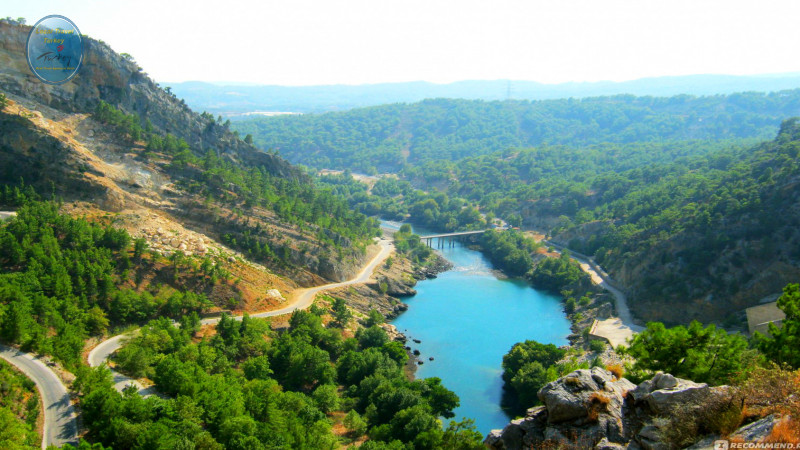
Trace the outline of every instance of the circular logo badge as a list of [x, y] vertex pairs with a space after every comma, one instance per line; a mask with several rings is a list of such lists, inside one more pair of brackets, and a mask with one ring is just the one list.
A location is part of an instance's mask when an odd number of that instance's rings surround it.
[[78, 71], [81, 65], [83, 57], [83, 43], [81, 34], [76, 25], [66, 17], [58, 15], [50, 15], [41, 19], [34, 25], [29, 34], [26, 46], [26, 56], [31, 71], [42, 81], [49, 84], [61, 84], [70, 80]]

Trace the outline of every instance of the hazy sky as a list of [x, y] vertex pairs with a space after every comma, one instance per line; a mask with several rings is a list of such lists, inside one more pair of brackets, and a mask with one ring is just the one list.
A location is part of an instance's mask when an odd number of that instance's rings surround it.
[[0, 0], [0, 16], [25, 17], [30, 25], [47, 14], [62, 14], [72, 19], [83, 33], [109, 43], [116, 51], [130, 53], [156, 81], [229, 81], [287, 85], [352, 84], [423, 80], [442, 83], [470, 79], [510, 79], [546, 82], [625, 80], [654, 76], [694, 74], [746, 74], [800, 72], [800, 1], [616, 0], [420, 0], [329, 0], [189, 1], [149, 0], [134, 1]]

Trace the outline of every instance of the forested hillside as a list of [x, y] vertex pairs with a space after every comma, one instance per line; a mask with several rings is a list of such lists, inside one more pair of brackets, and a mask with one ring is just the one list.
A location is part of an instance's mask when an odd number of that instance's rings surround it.
[[[61, 198], [79, 210], [97, 215], [107, 212], [121, 215], [117, 219], [132, 233], [159, 244], [167, 238], [145, 233], [143, 218], [151, 218], [152, 231], [173, 227], [168, 240], [178, 239], [169, 252], [188, 239], [178, 228], [185, 228], [209, 238], [301, 284], [310, 284], [322, 279], [343, 280], [357, 268], [377, 230], [376, 223], [362, 214], [351, 211], [346, 202], [315, 184], [311, 178], [276, 154], [261, 152], [229, 129], [229, 124], [206, 113], [197, 115], [180, 100], [149, 78], [132, 58], [119, 55], [102, 42], [87, 39], [87, 67], [68, 85], [43, 86], [28, 79], [23, 47], [17, 44], [31, 28], [4, 22], [0, 24], [0, 56], [12, 61], [0, 76], [4, 102], [0, 106], [0, 184], [17, 185], [22, 180], [46, 198]], [[187, 245], [181, 251], [195, 251]]]
[[[321, 185], [278, 155], [262, 153], [209, 114], [197, 114], [149, 79], [135, 63], [99, 42], [87, 38], [87, 67], [68, 86], [44, 86], [25, 77], [21, 43], [30, 28], [0, 21], [0, 59], [14, 61], [0, 75], [0, 211], [13, 211], [0, 225], [0, 341], [36, 355], [50, 355], [62, 371], [79, 399], [86, 436], [96, 448], [139, 449], [162, 448], [334, 448], [356, 442], [366, 448], [480, 448], [480, 436], [468, 421], [443, 429], [440, 417], [451, 418], [460, 400], [437, 379], [411, 381], [402, 368], [409, 357], [400, 342], [392, 341], [374, 317], [363, 325], [353, 319], [342, 298], [333, 300], [337, 321], [326, 326], [321, 316], [335, 314], [315, 304], [314, 313], [296, 312], [285, 333], [278, 335], [265, 319], [231, 319], [227, 312], [291, 308], [286, 299], [299, 286], [349, 278], [364, 265], [368, 246], [378, 233], [377, 222], [352, 209], [332, 187]], [[162, 396], [144, 397], [129, 389], [121, 394], [113, 387], [107, 368], [86, 368], [86, 354], [92, 345], [120, 329], [146, 325], [141, 336], [118, 353], [118, 367], [134, 376], [150, 376]], [[0, 401], [0, 421], [7, 426], [0, 440], [14, 439], [10, 446], [34, 441], [38, 400], [17, 387], [15, 378], [2, 383], [3, 395], [21, 404], [12, 407]], [[199, 316], [212, 310], [223, 315], [218, 325], [201, 327]], [[419, 259], [428, 248], [408, 245], [400, 249]]]
[[[449, 230], [486, 224], [476, 210], [486, 212], [488, 220], [497, 215], [511, 223], [548, 231], [555, 240], [594, 257], [629, 289], [630, 308], [642, 319], [686, 324], [688, 319], [723, 320], [729, 325], [742, 324], [741, 311], [800, 275], [800, 236], [796, 232], [798, 218], [798, 154], [800, 150], [800, 126], [794, 118], [783, 123], [775, 140], [753, 146], [745, 141], [701, 141], [596, 145], [581, 149], [553, 146], [507, 151], [450, 162], [431, 163], [406, 171], [413, 181], [432, 190], [431, 195], [413, 189], [408, 181], [382, 178], [372, 187], [372, 195], [350, 193], [351, 202], [366, 212], [389, 216], [401, 210], [423, 224]], [[458, 212], [447, 219], [452, 204]]]
[[396, 172], [406, 167], [442, 160], [455, 160], [511, 148], [561, 144], [576, 147], [602, 143], [661, 142], [665, 140], [697, 140], [739, 138], [771, 138], [784, 118], [800, 114], [800, 89], [769, 94], [749, 93], [702, 97], [683, 95], [665, 98], [622, 96], [536, 101], [482, 101], [438, 99], [409, 104], [386, 105], [335, 113], [250, 119], [233, 123], [233, 127], [242, 134], [251, 134], [259, 148], [276, 150], [291, 161], [319, 168], [349, 169], [363, 173]]
[[397, 219], [408, 216], [426, 226], [446, 230], [484, 227], [496, 216], [512, 224], [544, 231], [571, 248], [595, 256], [628, 290], [632, 311], [642, 319], [684, 324], [692, 319], [725, 321], [728, 325], [742, 324], [741, 310], [776, 292], [800, 273], [797, 262], [800, 251], [794, 229], [793, 195], [797, 153], [796, 122], [783, 119], [800, 113], [800, 90], [769, 94], [749, 93], [709, 97], [682, 96], [663, 98], [621, 96], [589, 99], [530, 102], [487, 102], [452, 100], [431, 100], [409, 105], [390, 105], [332, 114], [260, 119], [238, 125], [258, 139], [275, 139], [273, 147], [293, 160], [316, 167], [341, 167], [355, 171], [396, 171], [400, 178], [382, 177], [368, 191], [339, 177], [326, 176], [322, 179], [364, 213]]

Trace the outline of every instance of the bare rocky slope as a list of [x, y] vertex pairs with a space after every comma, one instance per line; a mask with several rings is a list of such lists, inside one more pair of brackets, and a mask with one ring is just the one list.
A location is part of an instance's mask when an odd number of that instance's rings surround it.
[[[24, 54], [24, 46], [30, 27], [0, 19], [0, 91], [9, 97], [10, 104], [0, 115], [0, 182], [13, 185], [23, 181], [48, 197], [52, 194], [64, 200], [66, 209], [74, 214], [109, 218], [115, 225], [125, 227], [136, 237], [144, 237], [153, 249], [167, 255], [179, 250], [186, 254], [209, 255], [245, 261], [244, 249], [222, 244], [224, 234], [229, 234], [226, 243], [255, 229], [264, 230], [259, 238], [281, 256], [279, 261], [263, 261], [267, 267], [247, 262], [248, 270], [280, 275], [265, 275], [252, 289], [275, 288], [285, 292], [299, 285], [322, 284], [325, 280], [340, 281], [353, 275], [367, 255], [362, 246], [313, 224], [286, 220], [269, 208], [243, 205], [236, 202], [209, 204], [208, 199], [188, 191], [202, 167], [176, 168], [169, 154], [144, 155], [148, 150], [145, 142], [122, 138], [116, 129], [98, 120], [93, 113], [102, 101], [125, 113], [138, 116], [142, 124], [149, 121], [155, 133], [185, 140], [197, 158], [209, 153], [215, 154], [224, 164], [244, 169], [256, 168], [274, 178], [307, 187], [311, 182], [306, 175], [278, 156], [262, 152], [241, 140], [223, 124], [193, 112], [180, 100], [157, 85], [129, 58], [119, 55], [103, 42], [88, 38], [84, 41], [85, 56], [82, 68], [70, 82], [56, 86], [43, 84], [29, 71]], [[229, 184], [223, 195], [237, 199], [238, 187]]]

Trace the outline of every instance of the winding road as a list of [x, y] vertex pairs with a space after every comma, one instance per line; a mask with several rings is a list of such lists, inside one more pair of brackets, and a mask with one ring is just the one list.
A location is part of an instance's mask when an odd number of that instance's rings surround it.
[[23, 352], [14, 348], [0, 345], [0, 356], [16, 367], [35, 382], [45, 408], [44, 413], [44, 423], [42, 445], [42, 450], [51, 445], [60, 447], [67, 443], [78, 446], [78, 436], [77, 415], [75, 409], [71, 403], [69, 394], [66, 387], [54, 372], [35, 355]]
[[[392, 241], [387, 239], [381, 239], [378, 243], [380, 250], [362, 269], [355, 277], [350, 280], [303, 289], [297, 292], [294, 299], [291, 303], [280, 309], [249, 315], [257, 318], [272, 317], [287, 314], [310, 307], [317, 293], [326, 290], [354, 284], [364, 283], [369, 281], [375, 268], [385, 260], [394, 250]], [[97, 367], [105, 363], [112, 354], [124, 345], [127, 340], [136, 336], [138, 330], [132, 332], [114, 336], [98, 344], [88, 355], [88, 362], [91, 367]], [[143, 396], [155, 394], [153, 387], [148, 388], [138, 381], [112, 370], [115, 386], [118, 391], [122, 391], [128, 385], [134, 384]], [[219, 318], [202, 319], [201, 324], [214, 324], [219, 322]], [[234, 319], [241, 320], [243, 316], [235, 316]]]
[[632, 315], [627, 305], [627, 299], [624, 293], [614, 286], [609, 276], [594, 260], [587, 256], [570, 250], [562, 245], [549, 241], [542, 241], [560, 251], [566, 250], [570, 252], [570, 256], [578, 262], [582, 270], [589, 275], [594, 283], [612, 294], [615, 300], [616, 313], [617, 317], [613, 317], [603, 320], [595, 321], [589, 333], [604, 338], [615, 348], [621, 345], [626, 345], [635, 333], [641, 332], [645, 328], [634, 323]]

